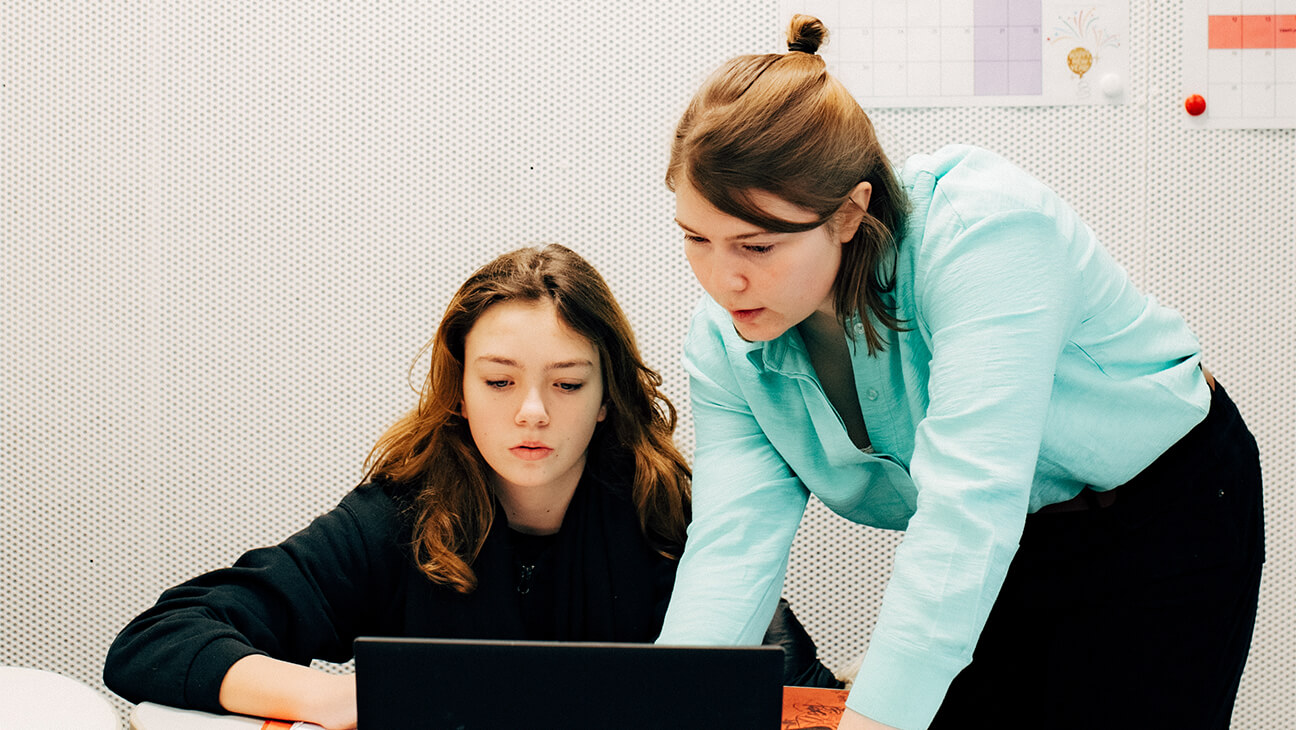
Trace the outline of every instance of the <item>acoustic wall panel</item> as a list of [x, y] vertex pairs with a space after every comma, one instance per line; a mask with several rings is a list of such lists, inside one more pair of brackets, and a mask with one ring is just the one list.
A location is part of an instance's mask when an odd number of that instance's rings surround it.
[[[687, 269], [663, 176], [673, 124], [699, 81], [722, 60], [739, 53], [779, 49], [776, 0], [588, 4], [574, 1], [438, 3], [360, 2], [1, 2], [0, 6], [1, 203], [0, 512], [0, 663], [51, 669], [98, 687], [103, 655], [115, 632], [172, 584], [287, 536], [355, 485], [372, 442], [412, 401], [424, 361], [414, 362], [454, 288], [483, 261], [519, 245], [557, 240], [584, 254], [606, 275], [680, 411], [679, 444], [691, 455], [693, 429], [679, 352], [689, 314], [701, 293]], [[1270, 551], [1256, 636], [1233, 725], [1239, 728], [1283, 727], [1295, 711], [1296, 628], [1285, 608], [1296, 594], [1293, 409], [1296, 139], [1291, 130], [1185, 130], [1180, 123], [1178, 5], [1160, 0], [1131, 9], [1129, 103], [1094, 107], [879, 109], [871, 114], [893, 161], [952, 142], [984, 145], [1010, 158], [1063, 193], [1140, 284], [1185, 313], [1260, 441], [1266, 477]], [[847, 666], [865, 648], [900, 534], [850, 525], [812, 501], [790, 562], [786, 591], [833, 669]]]

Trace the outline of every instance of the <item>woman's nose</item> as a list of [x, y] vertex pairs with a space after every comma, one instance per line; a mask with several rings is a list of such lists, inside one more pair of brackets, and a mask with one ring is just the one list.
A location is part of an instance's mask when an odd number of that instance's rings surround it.
[[733, 292], [743, 292], [747, 287], [749, 282], [741, 266], [742, 262], [722, 251], [710, 249], [690, 252], [688, 260], [696, 279], [709, 294], [718, 299], [723, 294]]
[[730, 265], [731, 266], [725, 266], [722, 272], [722, 281], [725, 287], [729, 291], [740, 292], [746, 289], [748, 284], [748, 280], [745, 274], [741, 271], [739, 267]]
[[717, 290], [725, 292], [741, 292], [747, 288], [748, 280], [740, 261], [726, 253], [717, 253], [712, 262], [711, 275], [712, 284]]
[[549, 421], [546, 407], [542, 396], [538, 389], [528, 389], [518, 410], [515, 420], [520, 425], [546, 425]]

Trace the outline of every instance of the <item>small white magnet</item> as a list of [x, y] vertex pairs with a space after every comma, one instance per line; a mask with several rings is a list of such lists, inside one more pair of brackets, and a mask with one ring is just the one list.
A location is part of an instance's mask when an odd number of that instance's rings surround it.
[[1103, 94], [1109, 97], [1118, 97], [1123, 91], [1123, 84], [1119, 75], [1115, 73], [1108, 73], [1103, 76], [1100, 82], [1100, 87]]

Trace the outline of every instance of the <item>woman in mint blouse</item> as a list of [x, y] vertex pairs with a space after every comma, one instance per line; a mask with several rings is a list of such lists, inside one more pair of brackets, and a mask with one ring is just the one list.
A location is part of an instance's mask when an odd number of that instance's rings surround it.
[[796, 15], [789, 31], [789, 53], [735, 57], [704, 82], [679, 124], [667, 174], [688, 260], [708, 296], [694, 314], [685, 348], [697, 435], [694, 471], [694, 519], [660, 643], [758, 643], [780, 594], [788, 552], [810, 492], [854, 522], [907, 531], [841, 727], [1227, 727], [1252, 632], [1263, 553], [1263, 512], [1256, 444], [1222, 389], [1202, 366], [1200, 345], [1179, 314], [1138, 291], [1077, 214], [1044, 185], [989, 151], [952, 146], [890, 166], [863, 111], [815, 53], [827, 33], [818, 20]]

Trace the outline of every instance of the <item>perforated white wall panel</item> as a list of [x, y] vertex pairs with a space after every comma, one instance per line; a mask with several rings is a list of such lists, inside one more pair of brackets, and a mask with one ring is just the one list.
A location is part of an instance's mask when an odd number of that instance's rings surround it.
[[[454, 288], [477, 264], [521, 244], [557, 240], [579, 250], [606, 274], [682, 414], [679, 442], [691, 453], [692, 427], [678, 354], [688, 314], [700, 293], [681, 256], [671, 197], [661, 182], [673, 123], [702, 76], [731, 54], [778, 49], [777, 1], [605, 3], [523, 0], [462, 3], [201, 1], [5, 2], [0, 3], [1, 239], [0, 412], [0, 663], [55, 670], [98, 687], [103, 655], [114, 634], [164, 588], [296, 530], [354, 486], [371, 441], [413, 401], [406, 373]], [[881, 109], [873, 117], [894, 160], [953, 141], [994, 148], [1054, 186], [1089, 220], [1138, 282], [1184, 313], [1204, 341], [1207, 363], [1229, 387], [1259, 440], [1266, 474], [1269, 554], [1256, 637], [1234, 719], [1237, 728], [1291, 727], [1295, 715], [1296, 483], [1293, 365], [1296, 360], [1296, 134], [1292, 130], [1191, 132], [1179, 128], [1179, 3], [1157, 0], [1132, 10], [1132, 103], [1118, 107]], [[791, 562], [787, 593], [835, 669], [865, 647], [899, 536], [849, 525], [812, 503]]]

